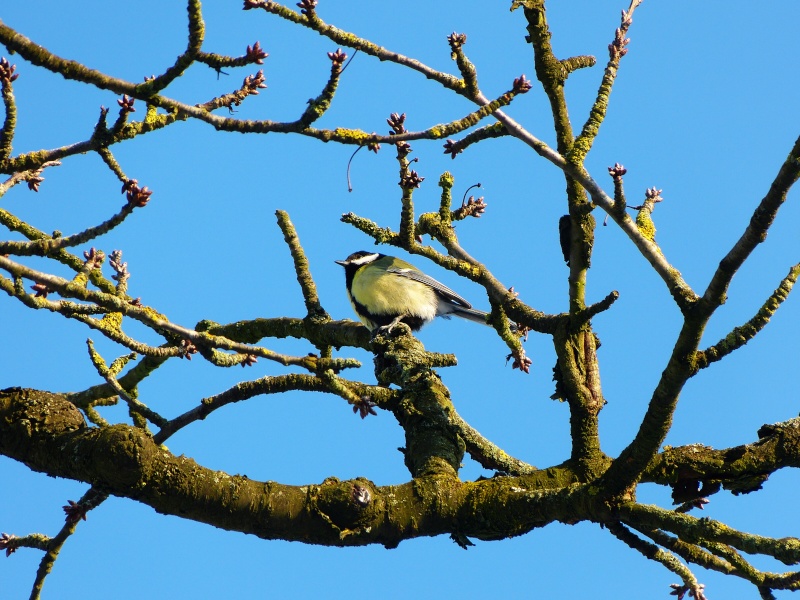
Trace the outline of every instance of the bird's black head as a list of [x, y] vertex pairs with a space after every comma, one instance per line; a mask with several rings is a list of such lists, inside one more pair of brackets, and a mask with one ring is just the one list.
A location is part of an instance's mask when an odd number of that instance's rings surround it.
[[337, 260], [336, 263], [344, 267], [346, 276], [346, 282], [349, 289], [356, 271], [360, 268], [370, 263], [383, 257], [384, 255], [382, 254], [371, 252], [361, 250], [353, 253], [344, 260], [343, 261]]

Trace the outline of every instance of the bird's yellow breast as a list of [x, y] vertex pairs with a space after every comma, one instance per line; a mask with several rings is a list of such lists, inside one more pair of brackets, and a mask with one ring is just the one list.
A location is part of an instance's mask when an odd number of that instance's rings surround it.
[[403, 313], [412, 316], [418, 316], [429, 320], [434, 318], [436, 314], [437, 301], [435, 292], [428, 286], [420, 282], [380, 270], [363, 268], [356, 273], [352, 281], [351, 292], [354, 299], [376, 314], [394, 314]]

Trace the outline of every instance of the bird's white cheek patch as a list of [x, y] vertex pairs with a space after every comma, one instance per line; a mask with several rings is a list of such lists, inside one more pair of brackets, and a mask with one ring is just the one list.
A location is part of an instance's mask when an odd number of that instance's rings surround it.
[[378, 253], [369, 254], [359, 258], [349, 261], [351, 265], [355, 265], [360, 266], [372, 262], [378, 258]]

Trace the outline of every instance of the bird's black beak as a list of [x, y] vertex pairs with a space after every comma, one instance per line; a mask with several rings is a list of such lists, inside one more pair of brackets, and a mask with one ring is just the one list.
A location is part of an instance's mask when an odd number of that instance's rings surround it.
[[334, 262], [339, 265], [346, 267], [348, 263], [346, 262], [348, 261], [335, 260]]

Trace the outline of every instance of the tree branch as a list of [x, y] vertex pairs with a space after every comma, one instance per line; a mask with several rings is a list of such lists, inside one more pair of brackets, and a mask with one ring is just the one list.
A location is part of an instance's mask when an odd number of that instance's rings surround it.
[[628, 10], [622, 12], [620, 27], [616, 30], [614, 39], [609, 46], [609, 59], [593, 105], [581, 132], [574, 141], [567, 157], [568, 161], [582, 165], [599, 131], [601, 125], [605, 118], [611, 93], [619, 68], [621, 59], [627, 52], [627, 45], [629, 40], [625, 37], [629, 28], [633, 21], [633, 13], [642, 0], [632, 0]]
[[46, 553], [41, 560], [35, 578], [30, 598], [36, 600], [40, 598], [45, 580], [51, 571], [56, 560], [64, 544], [76, 530], [79, 523], [88, 511], [96, 507], [106, 499], [107, 495], [100, 492], [92, 486], [77, 503], [73, 503], [70, 508], [77, 508], [81, 511], [81, 516], [75, 518], [68, 513], [65, 524], [56, 536], [48, 539], [45, 549]]
[[133, 212], [135, 205], [127, 202], [118, 213], [106, 221], [83, 231], [70, 236], [54, 238], [50, 237], [44, 237], [27, 242], [20, 242], [10, 241], [0, 242], [0, 254], [12, 254], [18, 256], [46, 256], [57, 250], [84, 244], [109, 232], [119, 225]]
[[724, 302], [727, 290], [732, 278], [756, 246], [766, 239], [767, 232], [774, 220], [790, 189], [800, 176], [800, 138], [799, 136], [789, 154], [772, 183], [768, 192], [756, 208], [745, 231], [720, 263], [703, 295], [703, 312], [710, 315], [718, 306]]
[[648, 466], [642, 477], [643, 481], [675, 486], [685, 481], [708, 482], [717, 482], [737, 493], [745, 493], [759, 488], [769, 475], [782, 468], [800, 467], [800, 417], [781, 423], [762, 426], [758, 432], [758, 440], [752, 443], [719, 450], [696, 444], [684, 447], [671, 447], [658, 454]]
[[326, 322], [330, 320], [330, 317], [321, 305], [316, 289], [316, 286], [310, 273], [309, 264], [299, 240], [299, 238], [287, 212], [278, 209], [276, 213], [279, 226], [284, 235], [284, 239], [289, 247], [295, 268], [297, 279], [303, 294], [308, 317], [314, 319], [319, 319]]
[[637, 528], [661, 529], [677, 534], [683, 541], [694, 542], [700, 540], [722, 543], [751, 554], [760, 554], [773, 557], [787, 565], [800, 563], [800, 539], [788, 537], [777, 539], [741, 532], [729, 527], [721, 522], [706, 518], [698, 519], [691, 516], [662, 509], [651, 505], [647, 506], [629, 503], [618, 507], [616, 511], [621, 521]]
[[788, 274], [755, 315], [743, 325], [735, 328], [726, 336], [715, 344], [703, 351], [697, 351], [695, 361], [697, 370], [704, 368], [720, 360], [729, 354], [745, 345], [759, 333], [767, 324], [789, 294], [800, 275], [800, 263], [791, 267]]
[[[562, 484], [565, 474], [554, 468], [522, 478], [505, 477], [469, 483], [441, 475], [424, 477], [405, 484], [379, 487], [364, 479], [341, 481], [331, 477], [320, 485], [294, 486], [252, 480], [206, 469], [185, 456], [175, 457], [139, 428], [122, 425], [87, 428], [79, 411], [61, 395], [15, 388], [0, 392], [0, 453], [52, 475], [101, 484], [108, 493], [140, 501], [162, 513], [179, 516], [225, 529], [250, 533], [265, 539], [285, 539], [336, 546], [354, 546], [378, 543], [392, 548], [404, 539], [457, 532], [481, 539], [497, 539], [521, 533], [575, 513], [571, 493], [546, 491]], [[507, 509], [517, 516], [507, 520]], [[82, 461], [72, 460], [75, 455], [85, 457]], [[26, 427], [24, 423], [36, 423], [37, 427]]]
[[313, 356], [294, 357], [277, 353], [265, 348], [237, 343], [221, 337], [185, 328], [170, 322], [150, 308], [136, 306], [113, 295], [89, 290], [64, 279], [36, 271], [0, 256], [0, 268], [6, 269], [16, 277], [23, 277], [31, 279], [66, 297], [71, 297], [94, 303], [108, 310], [134, 319], [157, 331], [162, 330], [178, 335], [181, 339], [190, 341], [195, 344], [210, 348], [218, 348], [263, 357], [280, 363], [286, 366], [295, 365], [314, 371], [320, 368], [332, 368], [339, 369], [356, 367], [361, 364], [350, 359], [326, 359]]
[[621, 524], [612, 522], [605, 525], [613, 535], [630, 547], [638, 551], [647, 558], [658, 562], [681, 578], [688, 590], [696, 590], [692, 597], [699, 598], [697, 591], [702, 589], [693, 573], [672, 554], [640, 538]]

